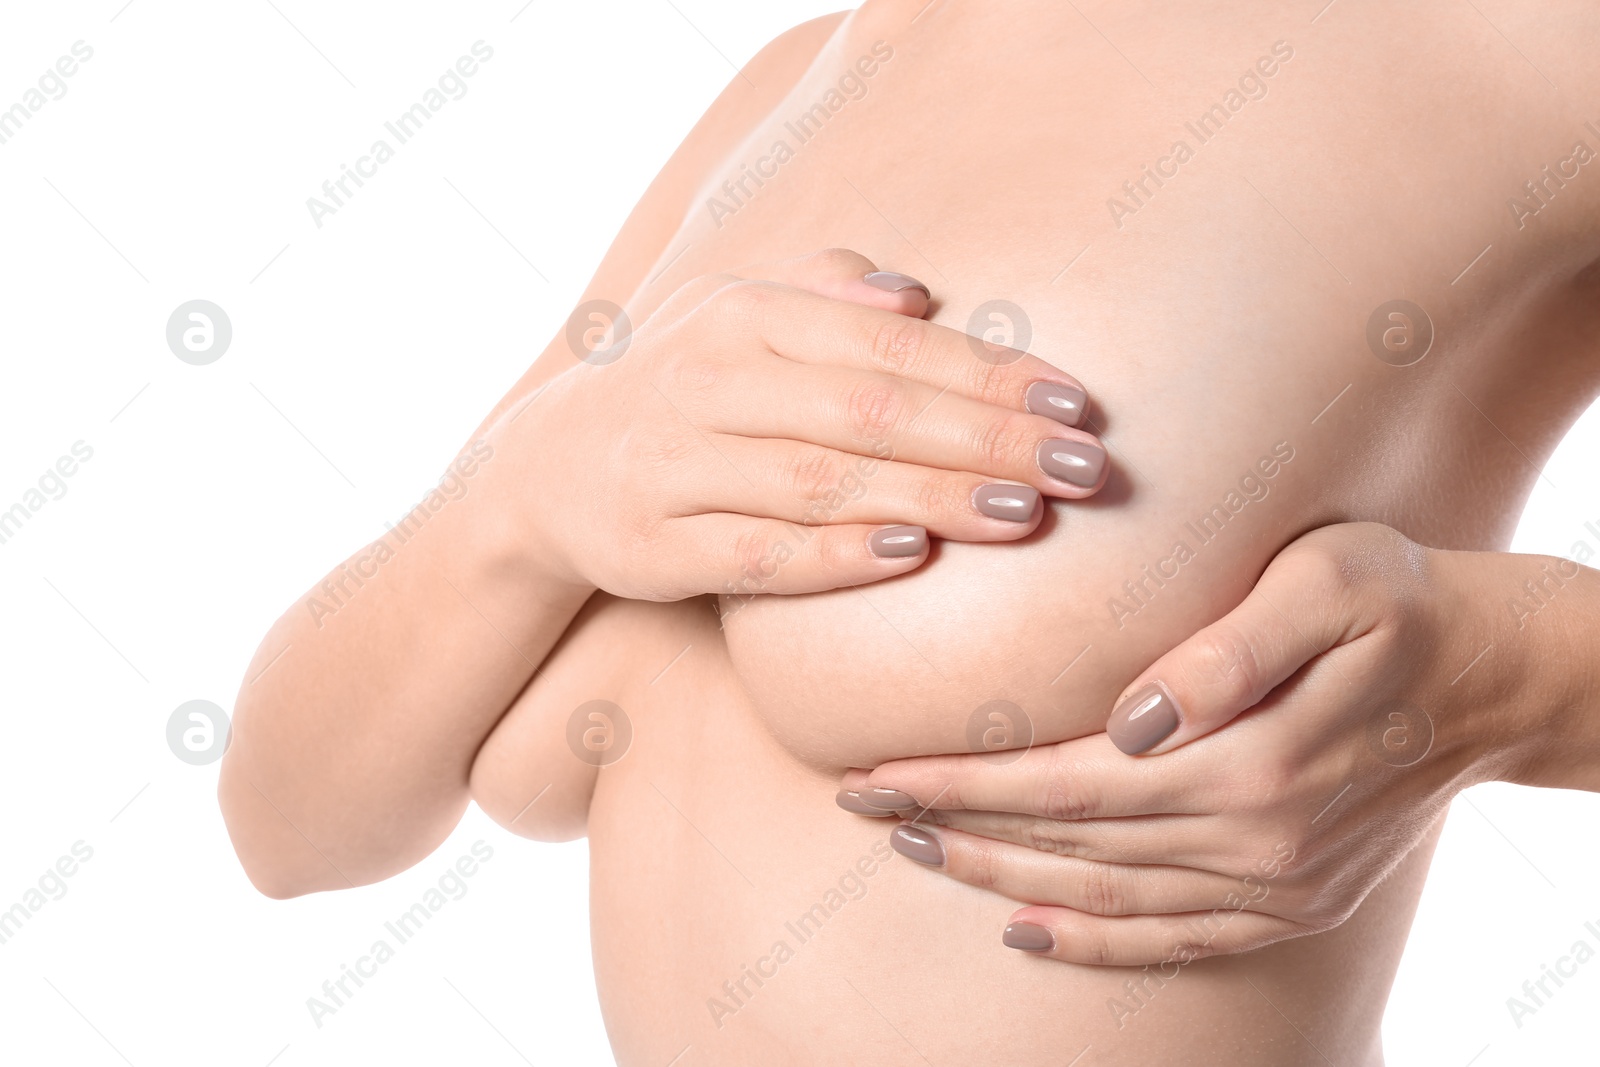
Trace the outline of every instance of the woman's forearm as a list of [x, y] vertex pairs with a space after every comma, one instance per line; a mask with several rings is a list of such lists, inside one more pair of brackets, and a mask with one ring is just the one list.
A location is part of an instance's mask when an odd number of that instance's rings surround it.
[[507, 506], [515, 462], [493, 432], [458, 456], [438, 488], [381, 538], [336, 568], [279, 619], [256, 652], [236, 702], [233, 733], [219, 782], [219, 798], [233, 843], [252, 882], [267, 895], [282, 897], [373, 882], [403, 870], [430, 852], [452, 830], [467, 803], [469, 770], [479, 745], [528, 681], [592, 590], [543, 574], [528, 534], [505, 520], [525, 510]]

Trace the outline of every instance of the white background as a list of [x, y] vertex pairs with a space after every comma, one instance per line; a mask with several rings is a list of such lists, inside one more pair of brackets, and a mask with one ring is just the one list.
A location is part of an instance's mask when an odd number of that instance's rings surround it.
[[[554, 333], [639, 193], [740, 63], [776, 34], [831, 4], [715, 0], [347, 5], [104, 0], [76, 5], [8, 5], [0, 18], [0, 108], [10, 107], [79, 39], [95, 54], [1, 151], [0, 511], [13, 505], [80, 439], [94, 455], [0, 552], [4, 688], [0, 911], [15, 903], [79, 840], [94, 854], [0, 951], [0, 1061], [79, 1064], [610, 1063], [588, 962], [585, 846], [521, 843], [474, 811], [431, 859], [383, 885], [279, 903], [256, 896], [234, 861], [214, 799], [216, 766], [189, 767], [167, 749], [165, 723], [178, 704], [202, 697], [229, 708], [257, 640], [307, 582], [410, 508], [485, 412]], [[1390, 1006], [1384, 1036], [1392, 1064], [1592, 1063], [1598, 959], [1517, 1030], [1504, 1002], [1581, 937], [1600, 949], [1600, 872], [1597, 797], [1486, 786], [1457, 801]], [[1592, 412], [1546, 470], [1517, 539], [1520, 550], [1566, 553], [1600, 521], [1600, 412]], [[495, 57], [320, 230], [304, 205], [481, 38]], [[495, 850], [468, 887], [319, 1029], [305, 1006], [479, 839]], [[218, 363], [190, 367], [167, 350], [164, 324], [179, 303], [211, 299], [230, 315], [235, 339]]]

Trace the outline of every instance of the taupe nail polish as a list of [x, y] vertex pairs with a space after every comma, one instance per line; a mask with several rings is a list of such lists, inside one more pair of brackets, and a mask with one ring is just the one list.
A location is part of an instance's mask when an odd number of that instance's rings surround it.
[[1106, 461], [1106, 454], [1100, 447], [1086, 442], [1060, 439], [1047, 439], [1038, 446], [1036, 456], [1039, 467], [1048, 475], [1066, 483], [1085, 489], [1092, 488], [1098, 483]]
[[910, 795], [901, 791], [883, 788], [874, 788], [860, 791], [859, 796], [862, 802], [881, 810], [896, 811], [905, 810], [919, 806], [918, 801]]
[[880, 558], [895, 558], [920, 555], [928, 543], [924, 527], [908, 525], [890, 526], [876, 531], [869, 536], [869, 552]]
[[1018, 522], [1030, 521], [1040, 496], [1039, 492], [1031, 487], [1022, 485], [993, 483], [979, 486], [973, 494], [973, 504], [980, 513], [993, 518]]
[[863, 279], [868, 285], [890, 292], [899, 292], [911, 289], [919, 289], [926, 296], [931, 298], [931, 291], [925, 284], [910, 276], [894, 272], [877, 271], [866, 274]]
[[1008, 925], [1004, 930], [1002, 940], [1007, 947], [1024, 951], [1039, 952], [1048, 951], [1054, 948], [1054, 935], [1046, 928], [1032, 923], [1018, 922]]
[[1115, 745], [1123, 752], [1130, 755], [1146, 752], [1177, 730], [1181, 717], [1174, 699], [1161, 683], [1155, 682], [1141, 688], [1117, 705], [1108, 722], [1106, 731]]
[[942, 866], [946, 860], [942, 844], [937, 837], [910, 823], [902, 823], [891, 833], [890, 844], [895, 851], [908, 858], [922, 864], [932, 866]]
[[894, 816], [896, 812], [875, 807], [864, 803], [855, 791], [840, 790], [836, 796], [836, 803], [841, 809], [856, 814], [880, 818]]
[[1087, 405], [1087, 396], [1084, 391], [1076, 387], [1041, 381], [1031, 384], [1025, 394], [1025, 407], [1028, 412], [1048, 417], [1075, 428], [1083, 419]]

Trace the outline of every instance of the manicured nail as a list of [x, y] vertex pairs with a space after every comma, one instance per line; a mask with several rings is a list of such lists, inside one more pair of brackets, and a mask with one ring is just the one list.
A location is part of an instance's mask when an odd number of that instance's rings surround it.
[[880, 558], [892, 558], [917, 556], [925, 549], [927, 541], [926, 531], [923, 527], [908, 525], [890, 526], [876, 531], [869, 536], [869, 552]]
[[1030, 520], [1040, 496], [1038, 491], [1029, 486], [996, 483], [982, 485], [974, 492], [973, 503], [978, 511], [989, 517], [1017, 522], [1026, 522]]
[[1041, 952], [1052, 950], [1055, 944], [1054, 937], [1049, 929], [1032, 923], [1017, 922], [1009, 925], [1004, 930], [1002, 940], [1007, 947], [1024, 951]]
[[864, 790], [859, 793], [861, 801], [882, 811], [900, 811], [920, 806], [918, 801], [909, 794], [893, 789], [876, 788], [868, 790]]
[[945, 853], [941, 843], [937, 837], [909, 823], [901, 823], [891, 834], [890, 844], [895, 851], [918, 863], [931, 866], [942, 866], [945, 861]]
[[931, 292], [925, 284], [914, 278], [900, 273], [879, 271], [866, 274], [863, 279], [867, 284], [888, 292], [899, 292], [911, 289], [920, 289], [924, 295], [931, 298]]
[[1140, 689], [1117, 705], [1107, 724], [1107, 732], [1114, 744], [1123, 752], [1131, 755], [1145, 752], [1169, 736], [1177, 729], [1181, 717], [1175, 700], [1160, 682], [1154, 682]]
[[1025, 394], [1025, 407], [1028, 412], [1045, 416], [1074, 427], [1080, 423], [1086, 411], [1087, 395], [1081, 388], [1041, 381], [1030, 385]]
[[1036, 453], [1037, 464], [1047, 475], [1080, 488], [1092, 488], [1098, 483], [1106, 461], [1105, 452], [1098, 446], [1085, 442], [1060, 439], [1047, 439], [1038, 446]]
[[841, 809], [855, 814], [879, 818], [893, 816], [895, 812], [876, 808], [864, 803], [855, 791], [840, 790], [836, 796], [836, 803]]

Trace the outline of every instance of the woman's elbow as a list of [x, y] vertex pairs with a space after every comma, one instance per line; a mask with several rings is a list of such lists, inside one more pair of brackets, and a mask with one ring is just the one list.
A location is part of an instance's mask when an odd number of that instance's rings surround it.
[[329, 861], [318, 855], [318, 869], [307, 864], [308, 843], [297, 835], [290, 841], [281, 830], [283, 819], [255, 792], [245, 787], [246, 796], [242, 796], [236, 776], [229, 773], [226, 762], [218, 784], [218, 803], [231, 844], [247, 879], [256, 890], [268, 898], [282, 900], [343, 886], [345, 882], [329, 879]]

